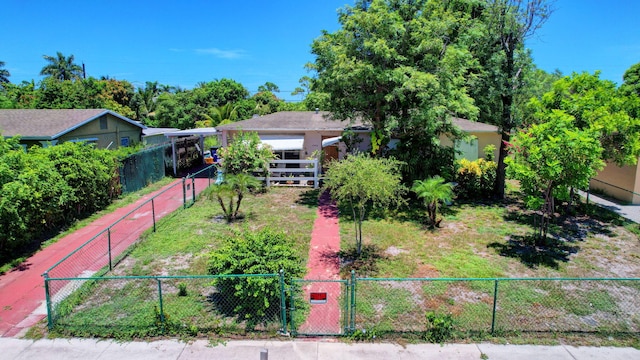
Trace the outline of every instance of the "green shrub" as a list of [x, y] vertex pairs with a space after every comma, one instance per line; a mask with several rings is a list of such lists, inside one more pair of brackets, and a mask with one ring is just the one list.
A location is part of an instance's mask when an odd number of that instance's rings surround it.
[[90, 214], [108, 205], [117, 194], [117, 170], [116, 155], [106, 150], [97, 150], [88, 145], [77, 143], [65, 143], [46, 148], [33, 147], [26, 153], [18, 144], [18, 138], [7, 139], [1, 138], [0, 143], [0, 263], [20, 256], [29, 247], [34, 247], [49, 233], [68, 225], [76, 219]]
[[453, 337], [454, 321], [452, 314], [443, 314], [432, 312], [426, 312], [426, 325], [425, 340], [435, 343], [442, 343]]
[[458, 198], [474, 199], [481, 198], [485, 198], [489, 196], [493, 193], [494, 185], [496, 177], [497, 163], [480, 158], [474, 161], [463, 159], [456, 161], [456, 179], [457, 185], [455, 190]]
[[[294, 243], [285, 233], [276, 231], [268, 227], [255, 232], [245, 230], [239, 231], [223, 240], [225, 244], [218, 250], [210, 254], [208, 269], [209, 273], [215, 275], [268, 274], [274, 274], [283, 269], [285, 276], [285, 281], [288, 285], [293, 283], [292, 279], [302, 277], [305, 271], [304, 262], [295, 249]], [[214, 284], [219, 292], [228, 304], [230, 315], [237, 316], [238, 320], [247, 320], [247, 329], [252, 329], [260, 322], [266, 323], [277, 318], [279, 314], [281, 297], [281, 291], [278, 277], [222, 277], [215, 280]], [[289, 301], [290, 296], [286, 294], [286, 300]]]

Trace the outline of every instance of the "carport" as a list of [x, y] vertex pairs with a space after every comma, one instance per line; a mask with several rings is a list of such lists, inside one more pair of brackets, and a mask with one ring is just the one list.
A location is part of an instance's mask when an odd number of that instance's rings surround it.
[[176, 140], [179, 138], [194, 136], [199, 136], [199, 145], [198, 152], [204, 156], [204, 138], [208, 136], [216, 136], [220, 133], [213, 127], [207, 127], [205, 128], [200, 128], [181, 130], [170, 132], [165, 133], [165, 136], [171, 140], [172, 152], [172, 158], [173, 172], [174, 176], [177, 176], [177, 163], [176, 144]]

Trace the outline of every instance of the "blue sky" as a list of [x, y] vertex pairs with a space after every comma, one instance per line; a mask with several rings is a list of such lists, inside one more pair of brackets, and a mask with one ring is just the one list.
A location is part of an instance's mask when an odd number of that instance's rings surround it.
[[[304, 64], [313, 60], [309, 46], [323, 29], [334, 31], [338, 29], [337, 9], [354, 1], [346, 0], [281, 0], [209, 1], [187, 0], [180, 1], [120, 0], [2, 0], [0, 59], [11, 73], [10, 80], [16, 84], [24, 80], [40, 80], [39, 71], [46, 64], [41, 55], [55, 55], [58, 50], [66, 55], [74, 55], [77, 63], [85, 63], [88, 76], [105, 76], [127, 80], [138, 86], [149, 80], [190, 89], [199, 82], [225, 78], [235, 79], [252, 92], [269, 80], [281, 88], [279, 96], [286, 99], [300, 99], [289, 95], [298, 84], [298, 79], [306, 74]], [[556, 0], [556, 11], [540, 31], [528, 43], [538, 66], [547, 71], [558, 69], [565, 73], [601, 70], [604, 78], [621, 84], [623, 71], [640, 61], [640, 26], [635, 18], [640, 12], [640, 2], [633, 0]]]

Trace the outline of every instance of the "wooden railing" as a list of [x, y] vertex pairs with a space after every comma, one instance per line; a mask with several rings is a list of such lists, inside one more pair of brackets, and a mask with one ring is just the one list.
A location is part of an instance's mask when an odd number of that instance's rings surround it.
[[[262, 181], [266, 181], [266, 186], [312, 186], [315, 188], [319, 188], [319, 168], [318, 160], [271, 160], [269, 171], [266, 177], [255, 177]], [[294, 167], [287, 167], [287, 165], [292, 166]]]

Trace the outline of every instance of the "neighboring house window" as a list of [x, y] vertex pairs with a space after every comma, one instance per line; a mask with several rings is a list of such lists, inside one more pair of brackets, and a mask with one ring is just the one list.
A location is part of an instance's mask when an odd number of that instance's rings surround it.
[[129, 146], [129, 137], [122, 137], [121, 140], [120, 145], [123, 146]]
[[98, 138], [77, 138], [79, 139], [74, 139], [68, 141], [70, 142], [81, 142], [87, 144], [97, 144]]
[[108, 129], [108, 122], [106, 117], [102, 117], [104, 118], [100, 118], [100, 128], [101, 130], [105, 130]]

